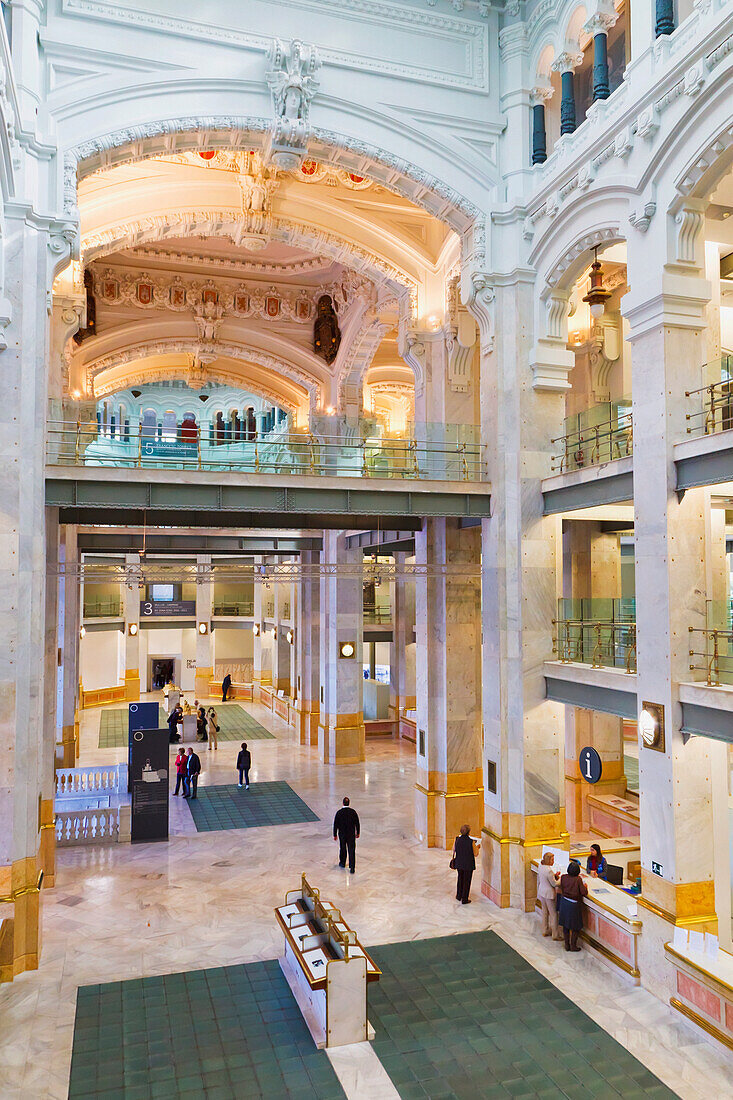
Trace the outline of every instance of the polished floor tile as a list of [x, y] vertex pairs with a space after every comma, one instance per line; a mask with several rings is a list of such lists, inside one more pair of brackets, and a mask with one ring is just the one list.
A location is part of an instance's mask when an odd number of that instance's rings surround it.
[[224, 786], [200, 786], [197, 798], [188, 800], [188, 806], [198, 832], [288, 825], [301, 822], [317, 821], [318, 817], [285, 781], [252, 783], [249, 788], [240, 788], [234, 783]]

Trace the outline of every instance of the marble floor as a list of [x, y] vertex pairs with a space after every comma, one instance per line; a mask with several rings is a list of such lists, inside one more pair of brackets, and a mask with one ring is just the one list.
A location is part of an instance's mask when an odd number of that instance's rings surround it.
[[[65, 1098], [67, 1094], [77, 986], [276, 958], [282, 946], [272, 913], [287, 891], [298, 885], [302, 871], [338, 904], [366, 946], [492, 929], [682, 1098], [733, 1097], [733, 1058], [668, 1007], [583, 951], [569, 959], [557, 943], [541, 938], [537, 918], [511, 910], [498, 910], [474, 888], [472, 906], [457, 905], [447, 853], [420, 848], [412, 834], [414, 747], [381, 739], [368, 743], [366, 763], [335, 769], [319, 764], [314, 750], [299, 746], [285, 724], [257, 704], [247, 708], [276, 738], [252, 743], [252, 781], [286, 781], [320, 820], [254, 829], [196, 833], [187, 805], [175, 798], [169, 843], [58, 851], [56, 887], [44, 894], [42, 967], [0, 987], [0, 1098]], [[355, 876], [340, 871], [329, 826], [344, 793], [349, 795], [363, 822]], [[379, 1063], [362, 1050], [343, 1048], [334, 1064], [348, 1098], [380, 1095]], [[98, 749], [100, 710], [83, 712], [80, 765], [123, 760], [124, 749]], [[236, 744], [223, 743], [216, 752], [202, 751], [202, 785], [236, 782]]]

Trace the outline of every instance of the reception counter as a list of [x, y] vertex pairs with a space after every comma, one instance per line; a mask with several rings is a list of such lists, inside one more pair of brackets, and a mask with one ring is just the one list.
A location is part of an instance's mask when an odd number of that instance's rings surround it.
[[675, 969], [675, 983], [676, 995], [670, 998], [670, 1005], [726, 1046], [733, 1050], [733, 955], [718, 948], [717, 938], [701, 933], [688, 933], [686, 929], [677, 928], [674, 942], [665, 944], [665, 956]]
[[[588, 889], [588, 895], [584, 903], [584, 927], [581, 936], [608, 961], [622, 970], [639, 985], [638, 941], [642, 931], [642, 923], [637, 914], [636, 900], [623, 890], [602, 880], [587, 876], [583, 873], [582, 877]], [[550, 851], [556, 856], [554, 869], [565, 873], [569, 857], [567, 852], [545, 846], [543, 853]], [[532, 864], [533, 870], [537, 871], [539, 863], [536, 859]]]

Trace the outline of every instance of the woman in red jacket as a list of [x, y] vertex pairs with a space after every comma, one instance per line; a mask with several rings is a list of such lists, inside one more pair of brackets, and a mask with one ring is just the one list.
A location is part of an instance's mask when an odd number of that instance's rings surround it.
[[175, 761], [176, 773], [176, 785], [174, 795], [178, 795], [181, 784], [185, 785], [184, 781], [187, 773], [187, 759], [183, 747], [179, 747], [178, 754]]

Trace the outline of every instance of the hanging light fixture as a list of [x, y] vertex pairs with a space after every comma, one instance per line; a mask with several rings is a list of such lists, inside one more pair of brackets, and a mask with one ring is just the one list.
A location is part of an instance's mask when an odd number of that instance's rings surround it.
[[594, 319], [598, 319], [604, 314], [606, 300], [611, 296], [611, 292], [604, 287], [603, 280], [602, 266], [597, 256], [597, 247], [594, 247], [594, 260], [591, 266], [590, 280], [591, 284], [588, 294], [581, 299], [589, 304], [591, 314]]

